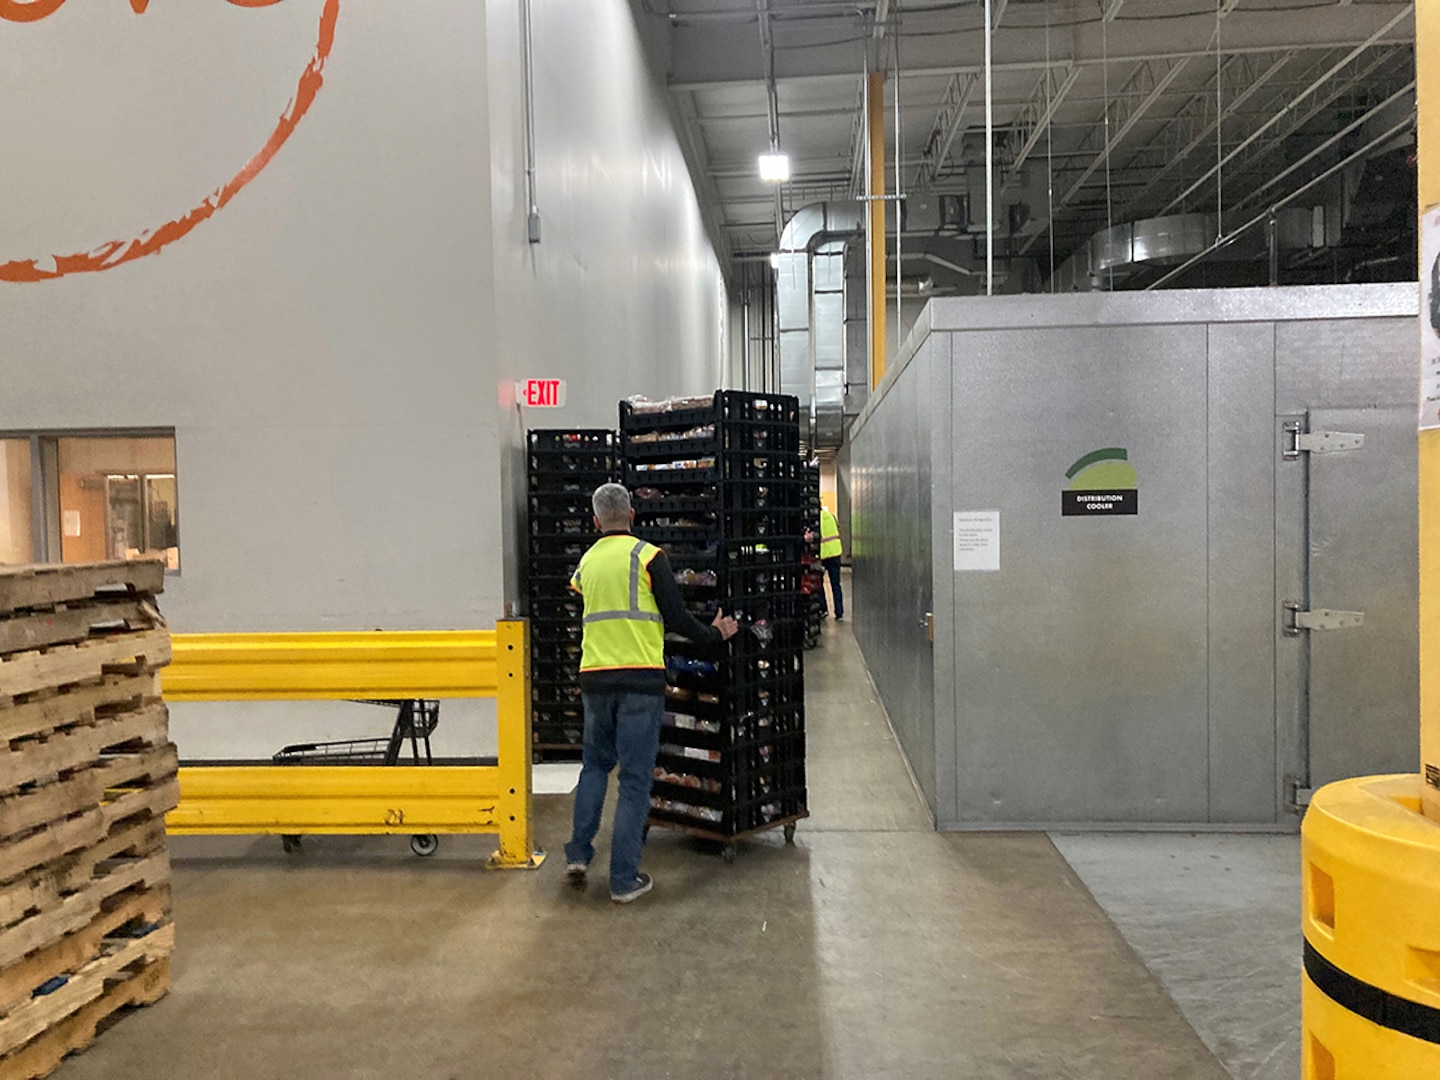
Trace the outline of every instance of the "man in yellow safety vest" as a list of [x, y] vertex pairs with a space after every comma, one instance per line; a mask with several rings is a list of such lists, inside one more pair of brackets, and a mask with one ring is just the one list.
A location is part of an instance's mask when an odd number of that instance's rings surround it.
[[[822, 505], [820, 513], [820, 555], [823, 566], [829, 578], [834, 607], [835, 619], [842, 620], [844, 613], [844, 603], [841, 582], [841, 568], [842, 550], [838, 523], [833, 513], [826, 507]], [[822, 589], [821, 596], [822, 614], [829, 614]]]
[[668, 630], [695, 641], [727, 641], [739, 629], [736, 620], [719, 610], [708, 627], [687, 611], [665, 552], [629, 534], [634, 515], [628, 490], [612, 482], [597, 489], [592, 497], [595, 525], [603, 535], [582, 557], [570, 585], [584, 600], [582, 651], [579, 679], [585, 714], [582, 769], [575, 797], [572, 839], [565, 846], [568, 875], [573, 885], [583, 884], [599, 829], [610, 772], [619, 765], [619, 795], [613, 827], [609, 884], [612, 901], [627, 904], [651, 890], [654, 881], [639, 868], [664, 708], [665, 675], [664, 634]]

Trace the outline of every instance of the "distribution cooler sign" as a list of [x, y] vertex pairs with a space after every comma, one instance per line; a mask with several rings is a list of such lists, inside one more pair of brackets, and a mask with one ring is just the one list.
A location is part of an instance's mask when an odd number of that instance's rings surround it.
[[1423, 213], [1421, 225], [1421, 375], [1419, 428], [1423, 430], [1440, 428], [1440, 206], [1435, 206]]
[[1069, 485], [1062, 493], [1062, 516], [1077, 516], [1094, 517], [1138, 514], [1138, 476], [1125, 448], [1111, 447], [1096, 450], [1081, 457], [1065, 472]]

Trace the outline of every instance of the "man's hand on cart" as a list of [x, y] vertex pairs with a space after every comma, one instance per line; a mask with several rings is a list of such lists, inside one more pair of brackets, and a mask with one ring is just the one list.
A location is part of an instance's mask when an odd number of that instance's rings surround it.
[[711, 625], [719, 630], [723, 640], [730, 640], [738, 631], [739, 625], [736, 619], [725, 615], [723, 610], [718, 610]]

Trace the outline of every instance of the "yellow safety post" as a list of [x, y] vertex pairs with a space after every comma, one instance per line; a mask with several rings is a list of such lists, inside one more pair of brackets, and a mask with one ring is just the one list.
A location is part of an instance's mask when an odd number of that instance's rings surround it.
[[885, 76], [883, 72], [872, 72], [869, 76], [866, 99], [868, 144], [867, 152], [868, 194], [870, 198], [867, 236], [870, 258], [870, 285], [871, 297], [870, 330], [871, 389], [878, 387], [884, 376], [886, 368], [887, 292], [887, 248], [885, 196], [884, 99]]
[[[1419, 495], [1421, 774], [1353, 779], [1325, 786], [1314, 794], [1302, 828], [1304, 971], [1302, 978], [1302, 1076], [1304, 1080], [1409, 1080], [1440, 1076], [1440, 430], [1421, 428], [1418, 441]], [[1425, 217], [1440, 204], [1440, 0], [1422, 0], [1416, 6], [1418, 138], [1422, 253], [1425, 248]], [[1429, 306], [1421, 311], [1422, 333], [1429, 332]], [[1421, 276], [1432, 273], [1422, 260]]]
[[174, 635], [172, 664], [161, 676], [166, 701], [287, 700], [496, 697], [500, 755], [495, 766], [191, 766], [180, 769], [181, 804], [167, 818], [167, 830], [176, 834], [387, 834], [496, 833], [500, 846], [488, 864], [495, 868], [536, 868], [544, 860], [533, 844], [533, 815], [528, 628], [524, 621], [506, 620], [493, 631], [282, 633]]
[[1315, 793], [1304, 822], [1302, 905], [1304, 940], [1302, 1075], [1306, 1080], [1368, 1080], [1440, 1077], [1440, 865], [1440, 827], [1420, 813], [1418, 776], [1403, 775], [1354, 779], [1327, 785]]
[[544, 857], [533, 842], [532, 733], [531, 725], [528, 622], [508, 619], [497, 624], [497, 698], [499, 722], [499, 769], [501, 785], [498, 807], [499, 848], [490, 861], [490, 867], [500, 869], [527, 869], [537, 867]]

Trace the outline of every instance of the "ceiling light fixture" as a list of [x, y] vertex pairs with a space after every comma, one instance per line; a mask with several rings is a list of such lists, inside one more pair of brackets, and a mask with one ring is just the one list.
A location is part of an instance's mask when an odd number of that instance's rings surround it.
[[790, 177], [790, 160], [788, 155], [777, 150], [772, 150], [759, 155], [758, 163], [760, 180], [768, 182], [781, 183], [788, 181]]

